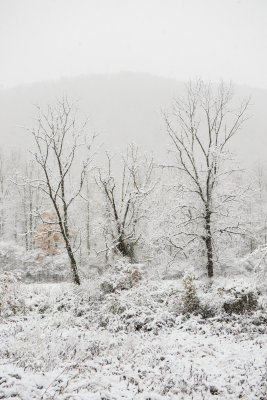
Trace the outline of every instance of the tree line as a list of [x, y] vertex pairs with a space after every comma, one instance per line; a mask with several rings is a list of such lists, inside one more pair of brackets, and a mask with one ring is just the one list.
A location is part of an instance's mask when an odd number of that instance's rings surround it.
[[115, 254], [126, 258], [133, 263], [154, 260], [170, 265], [184, 262], [200, 264], [210, 279], [225, 256], [229, 254], [229, 259], [253, 251], [257, 246], [266, 244], [267, 229], [266, 194], [267, 182], [263, 168], [258, 167], [251, 171], [241, 171], [230, 153], [232, 137], [239, 135], [239, 141], [242, 146], [242, 128], [247, 119], [250, 99], [246, 99], [236, 105], [232, 86], [222, 83], [216, 86], [197, 80], [186, 85], [185, 96], [174, 99], [172, 108], [162, 114], [171, 145], [171, 149], [163, 162], [131, 143], [120, 156], [98, 149], [97, 136], [91, 133], [87, 121], [82, 121], [76, 104], [65, 97], [44, 109], [37, 106], [35, 126], [29, 130], [34, 144], [30, 160], [25, 161], [18, 152], [8, 156], [1, 153], [0, 166], [0, 233], [2, 240], [11, 240], [24, 245], [27, 252], [39, 247], [49, 255], [64, 251], [68, 254], [73, 282], [80, 284], [78, 253], [83, 255], [85, 262], [91, 257], [102, 258], [106, 264]]

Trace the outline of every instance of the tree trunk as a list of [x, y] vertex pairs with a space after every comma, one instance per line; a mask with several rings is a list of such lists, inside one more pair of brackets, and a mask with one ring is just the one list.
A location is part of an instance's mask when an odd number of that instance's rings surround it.
[[207, 254], [207, 270], [208, 276], [209, 278], [213, 277], [213, 250], [212, 245], [211, 226], [210, 228], [211, 220], [211, 213], [208, 207], [206, 207], [205, 224], [206, 235], [205, 238], [205, 242]]
[[67, 211], [66, 207], [65, 210], [64, 208], [65, 214], [64, 226], [63, 224], [61, 216], [57, 205], [55, 201], [52, 200], [58, 217], [59, 225], [61, 232], [62, 235], [65, 242], [65, 246], [67, 251], [70, 262], [71, 272], [72, 270], [73, 279], [74, 283], [80, 285], [80, 280], [79, 276], [76, 262], [72, 249], [70, 242], [69, 232], [67, 220]]
[[90, 207], [89, 198], [89, 194], [88, 179], [87, 181], [87, 215], [86, 228], [87, 234], [86, 238], [87, 252], [88, 256], [90, 256]]
[[117, 248], [124, 257], [128, 257], [129, 258], [131, 263], [134, 263], [135, 261], [134, 247], [132, 243], [128, 243], [124, 240], [122, 235], [121, 235], [118, 241], [118, 243]]
[[77, 264], [70, 246], [68, 245], [66, 246], [70, 262], [71, 269], [73, 277], [73, 279], [74, 283], [80, 285], [80, 279], [78, 273]]
[[23, 210], [24, 216], [24, 224], [25, 242], [25, 250], [28, 251], [29, 249], [29, 239], [28, 234], [29, 236], [28, 229], [28, 220], [27, 205], [26, 207], [27, 201], [27, 197], [26, 188], [24, 185], [24, 191], [22, 199]]
[[118, 243], [117, 248], [124, 257], [128, 257], [129, 255], [128, 256], [128, 251], [127, 246], [124, 240], [123, 239], [122, 235], [121, 234], [118, 240]]
[[33, 203], [32, 194], [31, 185], [29, 188], [29, 249], [32, 250], [33, 246], [33, 239], [32, 241], [33, 235], [33, 214], [32, 216], [33, 210]]

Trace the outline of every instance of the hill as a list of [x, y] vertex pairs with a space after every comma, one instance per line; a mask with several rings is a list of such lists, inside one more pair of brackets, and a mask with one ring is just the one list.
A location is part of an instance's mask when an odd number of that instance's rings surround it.
[[[109, 75], [91, 75], [72, 78], [65, 78], [58, 81], [51, 81], [0, 89], [0, 147], [5, 148], [21, 148], [25, 149], [31, 147], [31, 136], [24, 127], [33, 127], [35, 114], [34, 104], [46, 104], [65, 94], [76, 100], [79, 99], [79, 107], [82, 113], [90, 118], [90, 130], [100, 132], [100, 141], [104, 143], [105, 148], [112, 149], [123, 148], [128, 142], [135, 142], [145, 149], [154, 150], [156, 154], [164, 155], [168, 139], [165, 133], [162, 119], [161, 110], [169, 107], [173, 97], [183, 94], [183, 83], [170, 79], [143, 74], [129, 73], [122, 73]], [[267, 136], [267, 120], [265, 116], [267, 101], [267, 90], [235, 86], [235, 92], [237, 100], [252, 95], [251, 117], [237, 139], [233, 143], [234, 149], [241, 159], [250, 163], [259, 160], [264, 161], [266, 156]]]

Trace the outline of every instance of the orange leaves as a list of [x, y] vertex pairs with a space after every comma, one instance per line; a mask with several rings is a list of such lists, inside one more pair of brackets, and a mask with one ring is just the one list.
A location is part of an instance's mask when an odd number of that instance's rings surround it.
[[50, 210], [43, 212], [41, 217], [42, 221], [37, 227], [36, 232], [34, 236], [35, 244], [36, 242], [36, 247], [40, 248], [48, 255], [55, 255], [59, 247], [63, 240], [62, 236], [60, 232], [55, 213]]

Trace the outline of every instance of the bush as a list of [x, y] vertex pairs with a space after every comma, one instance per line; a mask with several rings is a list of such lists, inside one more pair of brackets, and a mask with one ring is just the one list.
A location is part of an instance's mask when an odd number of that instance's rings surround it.
[[198, 310], [197, 310], [199, 315], [200, 314], [203, 319], [206, 319], [215, 317], [216, 313], [214, 309], [213, 308], [206, 305], [203, 305], [201, 304]]
[[103, 293], [106, 294], [114, 293], [115, 289], [113, 284], [107, 281], [103, 281], [100, 285], [100, 288]]
[[195, 278], [191, 275], [187, 275], [183, 280], [183, 282], [184, 292], [182, 296], [183, 306], [183, 311], [186, 313], [196, 313], [199, 311], [200, 307], [200, 301], [196, 293], [196, 288], [193, 282]]
[[[199, 315], [204, 319], [213, 318], [216, 314], [216, 309], [210, 306], [212, 294], [209, 287], [207, 293], [207, 288], [201, 287], [200, 296], [197, 292], [196, 284], [195, 286], [194, 281], [195, 279], [193, 275], [188, 274], [182, 281], [183, 285], [183, 290], [182, 295], [176, 298], [176, 308], [175, 306], [176, 313]], [[203, 296], [203, 294], [208, 294], [208, 296]], [[209, 298], [207, 302], [207, 297]]]
[[18, 282], [19, 278], [11, 271], [6, 271], [0, 274], [0, 315], [5, 315], [16, 314], [20, 309], [24, 308], [24, 302], [18, 298], [14, 291], [14, 284]]
[[242, 314], [246, 312], [250, 312], [256, 310], [258, 306], [258, 301], [255, 293], [251, 291], [246, 293], [242, 292], [235, 291], [234, 293], [235, 299], [227, 302], [224, 302], [223, 307], [224, 311], [229, 314]]
[[117, 262], [114, 267], [110, 268], [102, 283], [100, 285], [101, 291], [105, 294], [113, 293], [117, 291], [127, 290], [133, 287], [140, 281], [141, 277], [141, 273], [140, 273], [138, 265], [129, 263], [123, 260]]

